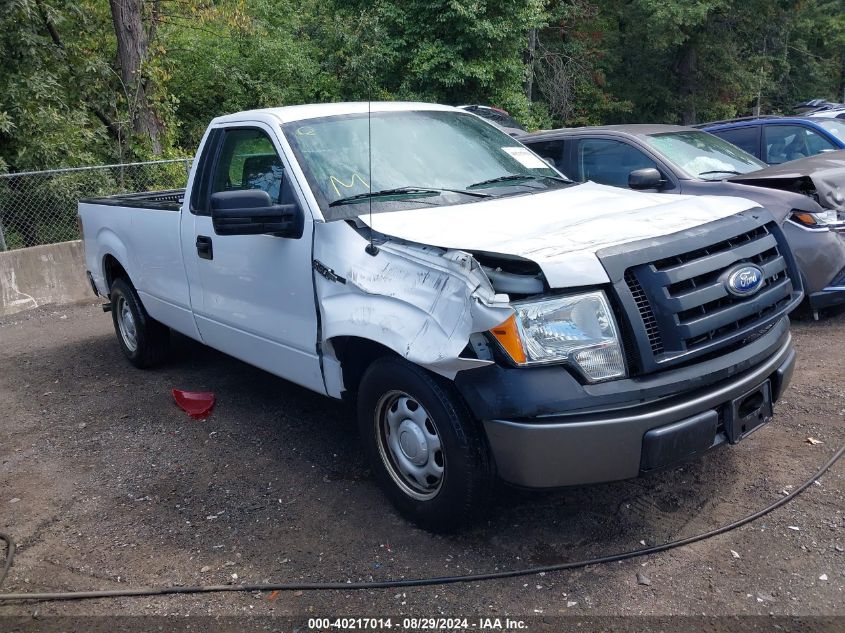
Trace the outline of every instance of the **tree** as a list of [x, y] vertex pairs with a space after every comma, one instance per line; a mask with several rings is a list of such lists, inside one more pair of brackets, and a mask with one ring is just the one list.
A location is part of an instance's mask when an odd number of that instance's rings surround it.
[[376, 99], [417, 99], [455, 104], [476, 103], [503, 106], [529, 127], [624, 122], [692, 122], [762, 111], [788, 112], [795, 102], [814, 97], [838, 98], [845, 86], [845, 0], [402, 0], [81, 0], [3, 0], [0, 16], [0, 171], [144, 159], [153, 156], [191, 153], [210, 118], [223, 113], [258, 107], [316, 101]]
[[143, 67], [148, 62], [150, 37], [154, 31], [157, 19], [156, 14], [158, 2], [151, 2], [149, 25], [144, 25], [145, 0], [109, 0], [113, 25], [117, 43], [117, 62], [134, 132], [149, 138], [153, 155], [161, 155], [162, 148], [163, 125], [149, 98], [149, 78], [143, 74]]
[[[504, 107], [524, 117], [530, 117], [529, 102], [523, 90], [526, 73], [525, 54], [526, 34], [542, 20], [542, 0], [408, 0], [400, 3], [387, 1], [333, 0], [324, 11], [334, 18], [323, 22], [323, 29], [330, 44], [328, 66], [346, 72], [341, 80], [350, 84], [358, 96], [365, 98], [372, 88], [366, 88], [362, 96], [360, 78], [371, 68], [375, 93], [403, 99], [419, 99], [455, 104], [482, 102]], [[347, 36], [357, 32], [355, 40]]]
[[613, 114], [630, 110], [630, 101], [613, 96], [607, 89], [606, 73], [611, 55], [608, 42], [609, 20], [596, 1], [588, 0], [572, 0], [568, 2], [549, 2], [545, 15], [543, 28], [539, 29], [536, 36], [536, 50], [531, 59], [536, 80], [536, 97], [544, 100], [554, 125], [586, 125], [600, 123]]
[[[109, 126], [113, 124], [93, 86], [99, 83], [99, 68], [95, 60], [84, 60], [80, 50], [86, 38], [78, 35], [95, 31], [103, 16], [94, 10], [88, 11], [84, 3], [74, 7], [67, 5], [51, 6], [40, 0], [12, 0], [0, 14], [0, 56], [3, 60], [3, 71], [0, 75], [0, 170], [18, 171], [92, 162], [109, 151]], [[63, 40], [62, 31], [77, 35], [68, 41]]]

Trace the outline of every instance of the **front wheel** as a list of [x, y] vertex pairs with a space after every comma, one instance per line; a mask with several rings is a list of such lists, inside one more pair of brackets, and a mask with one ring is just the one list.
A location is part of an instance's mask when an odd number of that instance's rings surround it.
[[487, 506], [494, 480], [494, 471], [483, 432], [448, 382], [402, 359], [389, 357], [377, 360], [368, 368], [362, 379], [358, 395], [358, 416], [360, 432], [367, 456], [377, 481], [400, 512], [421, 527], [435, 531], [452, 531], [477, 518]]

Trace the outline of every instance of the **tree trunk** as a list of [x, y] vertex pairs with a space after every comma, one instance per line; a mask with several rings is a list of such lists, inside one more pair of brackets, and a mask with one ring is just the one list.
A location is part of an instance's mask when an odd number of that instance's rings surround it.
[[680, 60], [677, 66], [677, 70], [679, 79], [679, 94], [682, 106], [681, 121], [681, 125], [691, 125], [697, 122], [697, 117], [695, 101], [697, 65], [697, 52], [694, 42], [688, 41], [684, 46]]
[[134, 132], [149, 137], [154, 155], [160, 155], [162, 150], [161, 141], [163, 127], [148, 100], [146, 83], [141, 74], [142, 65], [147, 57], [149, 41], [143, 20], [144, 0], [109, 0], [114, 28], [117, 40], [117, 54], [120, 74], [126, 93], [129, 111]]
[[841, 86], [842, 90], [841, 94], [842, 98], [842, 102], [845, 103], [845, 49], [842, 54], [841, 77]]
[[527, 73], [524, 87], [525, 93], [529, 102], [532, 102], [534, 77], [534, 73], [535, 55], [537, 43], [537, 28], [531, 28], [528, 33], [528, 42], [526, 66]]

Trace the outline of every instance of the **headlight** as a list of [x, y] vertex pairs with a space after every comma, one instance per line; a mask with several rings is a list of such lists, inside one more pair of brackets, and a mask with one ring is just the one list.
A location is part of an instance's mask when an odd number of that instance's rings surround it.
[[606, 297], [601, 290], [558, 298], [513, 304], [515, 315], [491, 332], [514, 361], [520, 365], [533, 365], [568, 362], [578, 368], [589, 381], [593, 382], [626, 376], [624, 358], [615, 321]]
[[790, 218], [797, 223], [803, 226], [814, 228], [825, 228], [839, 223], [837, 211], [825, 211], [813, 213], [796, 209], [793, 209]]

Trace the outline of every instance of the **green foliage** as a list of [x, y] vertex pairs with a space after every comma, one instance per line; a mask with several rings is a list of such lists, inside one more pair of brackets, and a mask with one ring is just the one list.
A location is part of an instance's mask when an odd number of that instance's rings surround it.
[[[3, 70], [0, 74], [0, 170], [26, 170], [48, 165], [60, 165], [67, 161], [82, 162], [92, 160], [99, 149], [103, 149], [104, 134], [98, 125], [94, 125], [82, 100], [86, 96], [74, 78], [76, 49], [61, 49], [53, 44], [44, 21], [55, 17], [53, 10], [32, 0], [11, 0], [0, 14], [0, 56], [3, 60]], [[62, 22], [79, 27], [87, 20], [77, 10], [68, 10]]]
[[771, 81], [767, 94], [767, 103], [771, 108], [786, 111], [797, 101], [812, 97], [819, 97], [839, 101], [845, 100], [843, 93], [845, 89], [845, 0], [820, 0], [788, 3], [793, 9], [783, 21], [781, 45], [767, 56], [771, 64]]
[[248, 109], [338, 99], [337, 81], [320, 68], [324, 52], [307, 33], [307, 2], [297, 4], [267, 0], [247, 0], [242, 10], [252, 17], [246, 26], [233, 28], [225, 19], [212, 20], [195, 29], [172, 25], [162, 31], [162, 37], [170, 41], [166, 63], [169, 75], [167, 87], [174, 100], [176, 118], [180, 122], [179, 145], [185, 148], [195, 147], [210, 119], [216, 116]]
[[316, 31], [328, 46], [326, 70], [344, 80], [341, 89], [343, 98], [365, 98], [373, 92], [399, 99], [436, 101], [454, 104], [485, 102], [528, 114], [529, 104], [522, 87], [527, 72], [523, 58], [528, 30], [542, 21], [543, 9], [541, 0], [419, 0], [362, 2], [335, 0], [324, 5]]
[[634, 106], [626, 120], [677, 122], [691, 122], [751, 113], [758, 102], [762, 112], [789, 111], [795, 102], [818, 96], [834, 97], [842, 85], [843, 45], [842, 37], [843, 1], [757, 0], [609, 0], [601, 4], [606, 14], [616, 16], [615, 41], [610, 47], [619, 53], [610, 72], [610, 88], [614, 93], [628, 95]]
[[[190, 155], [211, 117], [257, 107], [319, 101], [379, 99], [413, 99], [455, 104], [479, 103], [505, 107], [530, 128], [635, 121], [689, 122], [751, 113], [752, 109], [787, 112], [795, 102], [814, 97], [841, 98], [845, 77], [845, 0], [402, 0], [139, 0], [150, 42], [139, 71], [151, 110], [162, 127], [162, 155]], [[0, 172], [143, 159], [154, 155], [150, 141], [132, 127], [138, 99], [121, 81], [109, 3], [104, 0], [4, 0], [0, 14]]]
[[632, 105], [627, 98], [614, 95], [607, 88], [607, 73], [613, 66], [614, 57], [608, 53], [614, 27], [613, 21], [590, 0], [573, 0], [569, 2], [549, 3], [544, 24], [536, 33], [536, 49], [533, 55], [532, 73], [534, 78], [532, 96], [547, 106], [550, 120], [544, 127], [562, 124], [573, 126], [599, 124], [631, 109]]

